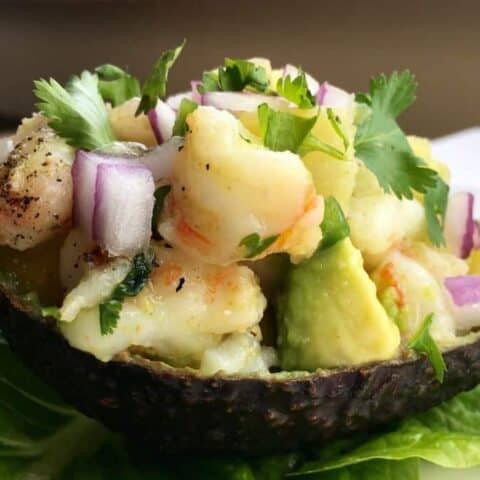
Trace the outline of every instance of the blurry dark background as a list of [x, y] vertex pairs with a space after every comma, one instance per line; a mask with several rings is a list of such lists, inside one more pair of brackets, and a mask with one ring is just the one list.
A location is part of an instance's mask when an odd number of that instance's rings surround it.
[[408, 131], [424, 135], [437, 136], [466, 127], [480, 124], [480, 0], [423, 1], [339, 0], [330, 1], [312, 0], [212, 0], [126, 1], [118, 0], [48, 1], [0, 0], [0, 125], [6, 126], [32, 110], [31, 84], [34, 78], [51, 76], [62, 82], [71, 74], [107, 62], [118, 64], [143, 78], [162, 49], [177, 45], [184, 36], [188, 39], [187, 48], [172, 72], [169, 93], [187, 89], [189, 80], [199, 77], [203, 69], [221, 63], [224, 57], [267, 56], [277, 68], [287, 62], [298, 64], [315, 76], [353, 91], [365, 89], [370, 75], [409, 67], [419, 80], [419, 100], [401, 121]]

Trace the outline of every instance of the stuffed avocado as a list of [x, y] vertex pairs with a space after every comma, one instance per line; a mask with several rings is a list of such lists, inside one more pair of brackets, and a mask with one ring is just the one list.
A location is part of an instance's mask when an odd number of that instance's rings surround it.
[[473, 217], [473, 196], [467, 192], [449, 195], [447, 167], [431, 156], [428, 140], [405, 136], [395, 118], [414, 101], [416, 84], [409, 71], [373, 78], [368, 92], [355, 95], [316, 79], [292, 65], [273, 70], [268, 59], [226, 59], [224, 65], [204, 72], [188, 92], [166, 97], [167, 75], [184, 46], [164, 52], [142, 87], [135, 77], [109, 64], [72, 78], [64, 88], [53, 79], [34, 82], [38, 113], [23, 121], [15, 134], [0, 145], [0, 289], [3, 295], [1, 325], [13, 349], [78, 408], [116, 430], [125, 431], [166, 451], [265, 453], [286, 450], [373, 427], [429, 407], [480, 382], [479, 306], [480, 282], [469, 256], [475, 254], [478, 232]]

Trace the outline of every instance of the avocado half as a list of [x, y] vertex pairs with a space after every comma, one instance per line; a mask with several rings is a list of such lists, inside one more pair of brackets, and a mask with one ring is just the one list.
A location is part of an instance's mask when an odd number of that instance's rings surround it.
[[55, 320], [42, 318], [23, 298], [2, 287], [0, 295], [0, 326], [15, 353], [40, 376], [82, 412], [102, 422], [112, 430], [122, 432], [135, 442], [144, 442], [160, 453], [220, 453], [252, 455], [275, 453], [298, 449], [310, 445], [320, 445], [330, 439], [361, 431], [370, 431], [386, 423], [429, 408], [480, 383], [480, 340], [475, 339], [470, 343], [446, 352], [445, 359], [448, 370], [443, 384], [439, 384], [429, 363], [425, 358], [379, 364], [358, 368], [308, 374], [276, 374], [270, 378], [223, 376], [204, 377], [190, 369], [176, 369], [133, 353], [125, 353], [105, 364], [91, 355], [70, 347], [55, 327]]

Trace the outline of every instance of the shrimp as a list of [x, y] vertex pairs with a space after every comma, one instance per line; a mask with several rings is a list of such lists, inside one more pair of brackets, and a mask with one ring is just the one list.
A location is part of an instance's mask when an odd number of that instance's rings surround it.
[[14, 147], [4, 162], [0, 164], [0, 245], [5, 245], [18, 250], [26, 250], [52, 237], [70, 223], [72, 208], [72, 196], [73, 188], [71, 174], [71, 168], [74, 158], [74, 150], [55, 134], [47, 125], [46, 119], [39, 114], [24, 121], [13, 138]]
[[[200, 107], [187, 118], [190, 131], [186, 136], [184, 149], [175, 158], [172, 175], [172, 189], [167, 198], [158, 229], [161, 235], [171, 243], [198, 259], [214, 264], [226, 264], [249, 258], [257, 259], [276, 252], [288, 252], [293, 262], [298, 262], [312, 255], [321, 240], [321, 230], [319, 226], [323, 217], [323, 199], [317, 195], [311, 175], [299, 157], [295, 153], [271, 151], [256, 143], [232, 114], [209, 107]], [[241, 241], [255, 233], [259, 243], [264, 242], [265, 248], [256, 249], [253, 256]]]
[[262, 340], [258, 326], [266, 306], [266, 300], [261, 291], [254, 273], [248, 267], [236, 265], [222, 266], [209, 265], [195, 260], [176, 249], [162, 243], [152, 242], [155, 255], [155, 267], [146, 286], [141, 293], [124, 301], [117, 327], [111, 335], [102, 335], [99, 326], [99, 305], [128, 272], [130, 263], [127, 259], [118, 258], [93, 268], [86, 273], [80, 282], [66, 297], [62, 306], [60, 328], [72, 346], [91, 353], [104, 362], [133, 345], [154, 349], [158, 356], [176, 365], [199, 366], [205, 351], [220, 345], [227, 334], [254, 332], [256, 342]]

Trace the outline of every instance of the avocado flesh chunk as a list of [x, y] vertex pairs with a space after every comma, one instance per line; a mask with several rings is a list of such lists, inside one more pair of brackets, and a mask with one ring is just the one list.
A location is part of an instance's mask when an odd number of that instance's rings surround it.
[[293, 268], [288, 275], [285, 291], [279, 303], [279, 352], [283, 370], [305, 370], [314, 371], [319, 368], [345, 367], [392, 359], [397, 354], [400, 343], [399, 329], [389, 317], [377, 298], [375, 285], [364, 270], [361, 254], [352, 244], [349, 238], [345, 238], [328, 249], [318, 251], [312, 258]]

